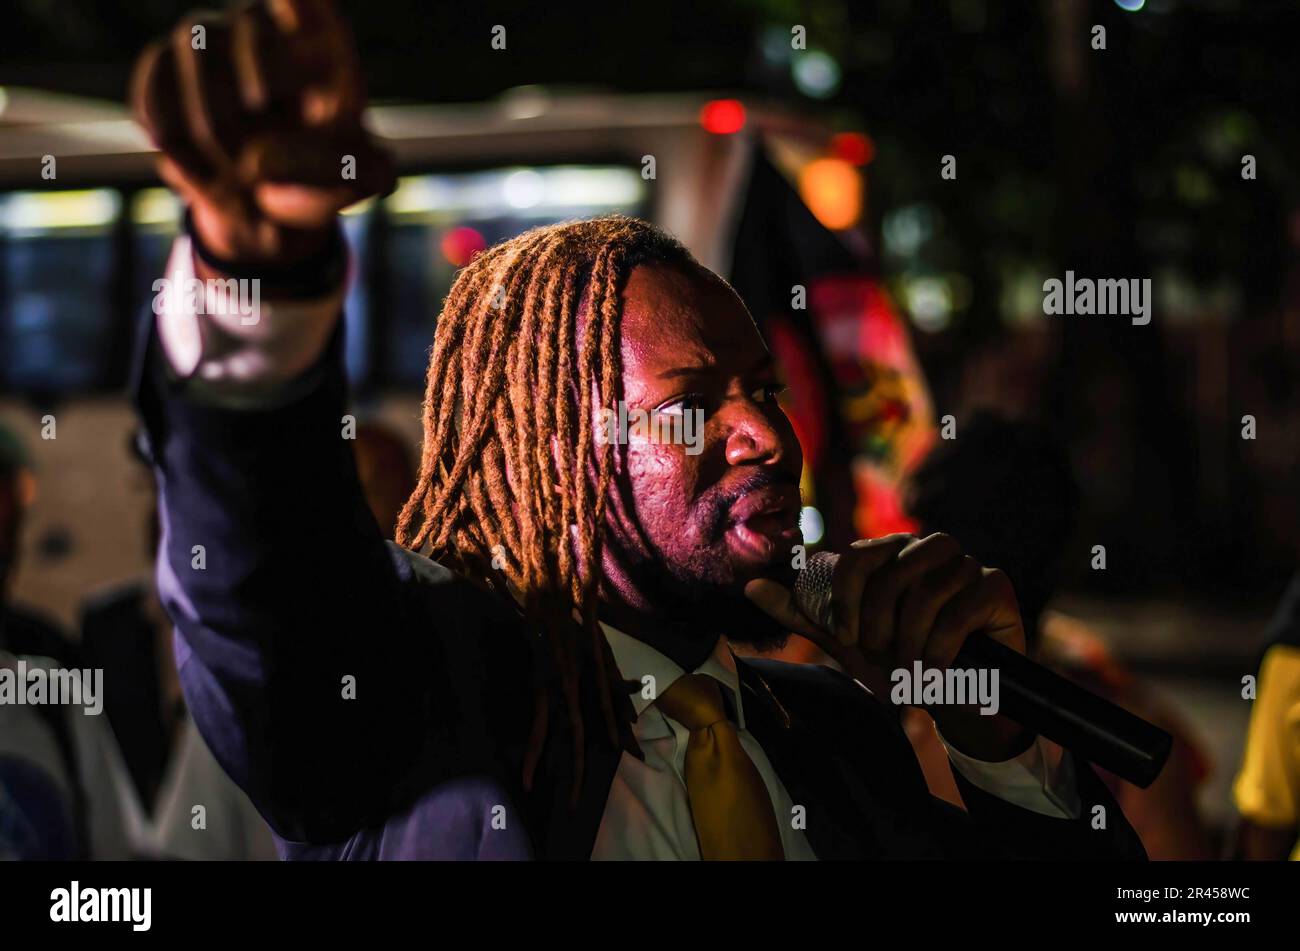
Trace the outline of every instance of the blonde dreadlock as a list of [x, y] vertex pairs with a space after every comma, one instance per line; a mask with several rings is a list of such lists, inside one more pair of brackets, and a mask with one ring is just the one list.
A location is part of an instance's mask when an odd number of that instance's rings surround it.
[[[574, 745], [574, 796], [583, 771], [584, 727], [579, 700], [579, 659], [585, 637], [593, 654], [604, 720], [612, 744], [619, 742], [610, 687], [617, 674], [597, 621], [596, 609], [604, 534], [605, 499], [613, 471], [613, 446], [596, 444], [588, 400], [595, 393], [599, 407], [614, 407], [622, 384], [619, 336], [621, 294], [633, 267], [647, 261], [684, 265], [695, 263], [684, 246], [651, 224], [620, 215], [536, 228], [481, 253], [459, 273], [448, 294], [436, 327], [423, 407], [424, 443], [418, 484], [399, 517], [396, 540], [470, 577], [513, 594], [540, 632], [569, 715]], [[523, 781], [530, 787], [546, 736], [549, 693], [544, 683], [538, 689]]]

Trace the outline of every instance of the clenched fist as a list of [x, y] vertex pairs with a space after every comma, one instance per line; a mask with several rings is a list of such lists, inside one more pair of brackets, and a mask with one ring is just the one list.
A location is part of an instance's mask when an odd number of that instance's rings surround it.
[[[761, 608], [788, 628], [809, 638], [840, 663], [847, 673], [865, 684], [881, 684], [880, 674], [894, 668], [909, 668], [916, 660], [931, 668], [948, 668], [968, 636], [979, 631], [1024, 654], [1025, 636], [1015, 594], [1005, 573], [984, 567], [965, 553], [953, 537], [938, 533], [924, 538], [896, 535], [857, 542], [837, 560], [831, 582], [831, 631], [824, 631], [801, 614], [790, 591], [773, 580], [759, 579], [748, 583], [745, 593]], [[1002, 716], [985, 717], [971, 707], [945, 706], [930, 709], [945, 739], [976, 758], [999, 761], [1021, 751], [1030, 739], [1016, 724]]]
[[352, 203], [393, 188], [393, 161], [361, 124], [364, 96], [355, 52], [347, 26], [328, 0], [271, 0], [227, 14], [191, 14], [166, 39], [150, 45], [141, 55], [133, 76], [131, 97], [134, 114], [160, 150], [159, 175], [191, 207], [198, 236], [213, 253], [225, 260], [269, 266], [288, 265], [309, 255], [328, 239], [336, 213]]

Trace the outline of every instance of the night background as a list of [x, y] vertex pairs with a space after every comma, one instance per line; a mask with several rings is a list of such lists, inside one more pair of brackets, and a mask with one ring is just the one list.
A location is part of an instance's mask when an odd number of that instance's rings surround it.
[[[914, 334], [938, 410], [958, 413], [973, 402], [1041, 406], [1073, 441], [1096, 532], [1110, 539], [1116, 570], [1086, 581], [1131, 591], [1194, 590], [1216, 599], [1254, 599], [1276, 591], [1295, 563], [1299, 435], [1295, 372], [1300, 344], [1295, 262], [1298, 243], [1295, 106], [1300, 90], [1294, 55], [1300, 8], [1286, 2], [1150, 2], [1130, 13], [1114, 2], [1038, 2], [708, 3], [658, 2], [633, 15], [619, 3], [573, 3], [550, 9], [527, 3], [454, 4], [342, 2], [355, 32], [371, 96], [375, 101], [476, 102], [526, 84], [582, 86], [630, 92], [709, 91], [758, 94], [826, 115], [833, 125], [865, 130], [876, 148], [868, 173], [870, 234], [881, 236], [879, 264], [906, 309], [908, 280], [943, 275], [953, 288], [951, 316]], [[19, 0], [8, 4], [9, 27], [0, 38], [0, 82], [122, 101], [134, 54], [184, 13], [184, 4]], [[1158, 319], [1143, 332], [1105, 319], [1064, 321], [1047, 329], [1026, 305], [1043, 279], [1068, 267], [1078, 274], [1156, 276]], [[826, 53], [830, 65], [801, 91], [790, 66], [789, 23], [807, 26], [809, 51]], [[1108, 27], [1105, 51], [1067, 42], [1095, 24]], [[490, 51], [486, 41], [496, 23], [510, 31], [507, 51]], [[937, 173], [941, 154], [958, 157], [958, 179], [947, 183]], [[1259, 420], [1260, 439], [1242, 441], [1240, 417], [1249, 412]], [[1243, 154], [1257, 157], [1257, 180], [1241, 180]]]
[[[1300, 187], [1297, 173], [1300, 4], [1254, 0], [1126, 0], [797, 2], [509, 3], [345, 2], [373, 104], [478, 105], [521, 87], [544, 86], [556, 95], [681, 93], [758, 103], [852, 136], [865, 197], [849, 243], [904, 325], [928, 389], [928, 427], [950, 413], [960, 426], [978, 410], [1038, 418], [1067, 446], [1082, 504], [1064, 563], [1063, 609], [1089, 622], [1114, 654], [1175, 702], [1202, 738], [1211, 779], [1200, 795], [1211, 825], [1221, 829], [1248, 711], [1237, 695], [1242, 674], [1252, 671], [1266, 620], [1300, 561]], [[9, 0], [0, 45], [0, 84], [123, 103], [132, 62], [146, 41], [164, 34], [188, 7], [181, 3]], [[1133, 327], [1127, 317], [1044, 317], [1042, 282], [1070, 270], [1082, 278], [1151, 278], [1154, 298], [1151, 324]], [[47, 497], [33, 514], [29, 555], [16, 588], [70, 620], [37, 575], [76, 552], [81, 527]], [[67, 404], [72, 391], [9, 383], [5, 418], [25, 435], [37, 432], [32, 417]], [[402, 304], [404, 281], [387, 279], [369, 307], [405, 314], [412, 340], [430, 332], [436, 291]], [[62, 467], [87, 468], [71, 449], [35, 449], [37, 472], [87, 499], [92, 489], [57, 476]], [[114, 365], [100, 376], [91, 416], [120, 405], [125, 343], [113, 337]], [[834, 502], [835, 465], [822, 483], [828, 534], [851, 532], [852, 502]], [[412, 391], [411, 375], [390, 359], [366, 379], [375, 392]], [[858, 454], [841, 425], [826, 424], [831, 460]], [[762, 323], [764, 303], [749, 296], [741, 257], [731, 278]], [[1091, 570], [1089, 550], [1101, 543], [1107, 550], [1107, 570]], [[806, 27], [807, 50], [791, 50], [791, 26]], [[939, 175], [945, 154], [958, 160], [955, 181]], [[497, 24], [507, 28], [507, 50], [489, 47]], [[1089, 45], [1093, 26], [1105, 26], [1105, 50]], [[1256, 419], [1256, 438], [1241, 437], [1246, 414]], [[1246, 155], [1255, 159], [1255, 178], [1241, 176]], [[397, 230], [380, 247], [403, 248]]]

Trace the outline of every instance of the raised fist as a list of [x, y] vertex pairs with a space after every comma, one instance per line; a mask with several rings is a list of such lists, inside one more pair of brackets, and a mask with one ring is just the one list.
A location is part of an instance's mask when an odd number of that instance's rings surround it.
[[134, 114], [160, 150], [159, 175], [191, 207], [200, 240], [224, 260], [283, 266], [311, 254], [327, 239], [336, 213], [363, 198], [391, 190], [394, 179], [392, 159], [361, 124], [364, 95], [354, 47], [347, 25], [328, 0], [270, 0], [229, 13], [195, 13], [182, 20], [167, 39], [151, 44], [140, 56], [132, 81], [131, 102]]

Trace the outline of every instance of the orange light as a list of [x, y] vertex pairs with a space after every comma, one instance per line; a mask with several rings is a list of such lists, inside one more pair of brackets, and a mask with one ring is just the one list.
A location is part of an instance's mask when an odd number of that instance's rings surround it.
[[844, 230], [856, 224], [862, 214], [863, 194], [861, 177], [854, 167], [841, 158], [822, 158], [810, 162], [799, 172], [798, 183], [801, 198], [820, 223], [830, 230]]
[[855, 166], [864, 166], [870, 163], [874, 157], [874, 144], [870, 137], [863, 133], [853, 132], [842, 132], [833, 136], [830, 143], [830, 152], [834, 157], [839, 158]]
[[746, 121], [746, 111], [744, 106], [739, 100], [731, 99], [709, 101], [700, 109], [700, 123], [706, 131], [715, 134], [732, 134], [742, 130]]

